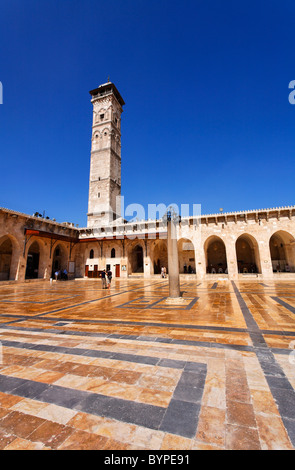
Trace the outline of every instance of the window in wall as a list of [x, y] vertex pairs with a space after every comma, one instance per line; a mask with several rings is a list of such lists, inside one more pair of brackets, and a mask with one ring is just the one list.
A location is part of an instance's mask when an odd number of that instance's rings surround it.
[[115, 258], [116, 254], [115, 252], [115, 248], [112, 248], [111, 253], [111, 258]]
[[90, 251], [89, 258], [92, 259], [94, 258], [94, 251], [92, 248]]

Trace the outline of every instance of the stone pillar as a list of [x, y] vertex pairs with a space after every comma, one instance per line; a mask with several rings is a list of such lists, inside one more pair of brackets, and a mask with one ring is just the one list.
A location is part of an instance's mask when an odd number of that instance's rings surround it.
[[202, 241], [199, 239], [195, 240], [194, 239], [195, 253], [195, 263], [197, 279], [204, 279], [206, 274], [206, 260], [205, 253]]
[[151, 272], [152, 266], [150, 252], [151, 252], [150, 245], [147, 240], [145, 240], [144, 251], [143, 261], [144, 265], [144, 276], [145, 278], [149, 278], [151, 276]]
[[168, 216], [167, 221], [167, 231], [168, 253], [168, 262], [169, 284], [169, 298], [175, 299], [180, 297], [180, 285], [179, 274], [178, 251], [177, 243], [176, 226], [176, 221], [172, 219], [172, 218]]
[[261, 268], [262, 277], [265, 279], [272, 279], [273, 277], [273, 272], [272, 263], [269, 245], [268, 240], [260, 240], [259, 243], [259, 252]]
[[293, 242], [294, 243], [285, 244], [286, 261], [289, 266], [290, 270], [290, 272], [294, 272], [295, 270], [295, 243]]
[[20, 259], [22, 255], [21, 250], [20, 248], [13, 248], [10, 265], [10, 275], [9, 279], [12, 280], [17, 280], [18, 278], [18, 274], [20, 263]]
[[238, 279], [238, 268], [236, 250], [236, 243], [234, 239], [230, 241], [225, 241], [226, 254], [227, 262], [228, 275], [229, 279], [236, 280]]
[[25, 280], [26, 266], [26, 258], [21, 254], [19, 258], [18, 267], [16, 276], [16, 280], [20, 281], [24, 281]]

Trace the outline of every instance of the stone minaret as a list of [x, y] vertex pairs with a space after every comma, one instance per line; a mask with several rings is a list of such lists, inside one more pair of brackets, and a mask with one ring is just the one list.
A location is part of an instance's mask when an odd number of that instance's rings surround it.
[[122, 108], [125, 103], [117, 89], [113, 83], [108, 82], [89, 92], [92, 96], [93, 112], [92, 139], [90, 171], [88, 209], [88, 219], [87, 226], [92, 227], [111, 224], [116, 218], [120, 217], [120, 204], [118, 204], [121, 193], [121, 118]]

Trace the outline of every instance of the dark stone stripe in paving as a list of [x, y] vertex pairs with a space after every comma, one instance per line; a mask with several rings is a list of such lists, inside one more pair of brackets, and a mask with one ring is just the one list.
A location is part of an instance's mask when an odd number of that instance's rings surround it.
[[[55, 385], [50, 385], [25, 379], [0, 375], [0, 391], [14, 395], [37, 400], [45, 403], [52, 404], [79, 411], [146, 427], [152, 429], [157, 429], [186, 437], [193, 437], [196, 433], [207, 370], [204, 364], [187, 363], [181, 362], [183, 367], [188, 366], [188, 370], [183, 371], [168, 408], [135, 402], [85, 391], [77, 390]], [[174, 362], [170, 359], [169, 363], [163, 363], [163, 367], [169, 367]], [[178, 369], [180, 361], [175, 361]]]
[[0, 375], [0, 391], [14, 395], [37, 400], [45, 403], [52, 404], [70, 409], [115, 419], [121, 421], [139, 425], [154, 429], [158, 429], [165, 413], [166, 409], [161, 407], [139, 403], [84, 391], [53, 385], [46, 384], [14, 377], [12, 381], [9, 376]]
[[195, 436], [198, 424], [201, 405], [205, 384], [207, 372], [207, 367], [205, 364], [187, 363], [177, 385], [160, 427], [160, 430], [190, 438]]
[[[163, 303], [157, 307], [155, 306], [165, 301], [169, 297], [163, 297], [152, 303], [147, 300], [141, 300], [146, 297], [139, 297], [141, 298], [131, 300], [123, 304], [114, 307], [117, 308], [124, 308], [142, 310], [154, 309], [169, 310], [190, 310], [195, 304], [199, 299], [199, 297], [194, 297], [189, 304], [184, 307], [181, 304], [172, 306]], [[143, 305], [144, 303], [148, 303], [148, 305]], [[185, 300], [190, 300], [189, 298]]]
[[249, 332], [254, 345], [254, 349], [273, 397], [277, 405], [283, 422], [293, 446], [295, 446], [295, 391], [287, 378], [283, 370], [275, 358], [271, 350], [261, 338], [262, 334], [243, 298], [233, 280], [232, 284], [247, 325], [251, 331]]
[[11, 322], [6, 322], [6, 324], [16, 323], [19, 322], [24, 321], [24, 319], [36, 319], [40, 317], [67, 310], [76, 308], [80, 306], [97, 302], [113, 297], [121, 295], [135, 291], [147, 289], [145, 288], [149, 287], [153, 287], [159, 285], [157, 284], [162, 284], [162, 282], [155, 282], [146, 286], [137, 287], [132, 289], [126, 290], [98, 298], [64, 307], [39, 314], [20, 318]]
[[276, 296], [272, 296], [274, 297], [270, 297], [278, 303], [283, 306], [291, 312], [295, 314], [295, 307], [292, 306], [286, 302], [282, 300], [278, 297]]
[[159, 429], [162, 431], [183, 436], [188, 438], [192, 438], [195, 436], [199, 418], [200, 410], [200, 404], [197, 404], [189, 402], [172, 399], [169, 405], [161, 425]]
[[[134, 360], [130, 360], [135, 356], [122, 353], [112, 353], [108, 351], [76, 348], [71, 348], [51, 345], [9, 341], [7, 340], [2, 340], [2, 344], [9, 347], [21, 348], [66, 354], [83, 355], [93, 357], [109, 358], [134, 362]], [[187, 340], [163, 338], [153, 338], [152, 341], [165, 344], [182, 345], [200, 347], [235, 350], [240, 351], [246, 351], [253, 352], [253, 346], [217, 343]], [[149, 363], [153, 363], [154, 358], [152, 357], [148, 359]], [[142, 337], [138, 337], [134, 340], [143, 341]], [[147, 356], [142, 356], [140, 357], [144, 358]]]
[[185, 307], [185, 310], [190, 310], [195, 304], [199, 299], [199, 297], [195, 297], [190, 303], [190, 304]]
[[[244, 328], [224, 327], [200, 325], [179, 324], [167, 323], [140, 322], [124, 321], [116, 321], [74, 320], [61, 318], [55, 320], [54, 326], [59, 326], [59, 321], [63, 325], [69, 325], [72, 323], [95, 323], [123, 325], [146, 326], [155, 326], [159, 328], [186, 329], [211, 331], [223, 333], [226, 332], [235, 332], [248, 333], [248, 329]], [[141, 336], [137, 335], [109, 334], [95, 332], [63, 330], [62, 329], [46, 328], [46, 333], [63, 334], [77, 336], [102, 337], [117, 338], [127, 338], [127, 337], [140, 339], [147, 341], [154, 341], [154, 337]], [[0, 324], [0, 329], [21, 331], [44, 332], [44, 328], [28, 327]], [[279, 330], [267, 330], [263, 329], [259, 330], [264, 334], [273, 335], [295, 336], [295, 331], [287, 331], [283, 329]], [[38, 320], [45, 320], [42, 318], [38, 318]], [[21, 317], [27, 319], [30, 317]]]
[[[51, 333], [84, 336], [98, 337], [120, 339], [124, 339], [147, 342], [157, 342], [165, 344], [174, 344], [201, 347], [242, 351], [254, 352], [253, 346], [229, 344], [184, 340], [171, 339], [162, 337], [150, 337], [144, 336], [112, 334], [110, 335], [80, 332], [69, 332], [57, 330], [52, 330], [48, 329], [46, 332]], [[66, 354], [83, 355], [94, 357], [113, 358], [114, 354], [107, 351], [63, 347], [47, 345], [36, 345], [28, 343], [14, 341], [2, 340], [3, 345], [19, 348], [42, 350]], [[273, 353], [285, 355], [290, 353], [290, 349], [276, 348], [272, 348]], [[36, 331], [44, 332], [44, 329], [24, 328], [10, 328], [15, 330]], [[282, 332], [275, 332], [273, 331], [269, 334], [282, 334]], [[289, 336], [295, 336], [294, 332], [289, 332]], [[259, 334], [256, 347], [261, 337]], [[268, 333], [270, 332], [266, 330], [261, 332]]]
[[254, 347], [267, 347], [267, 345], [262, 334], [247, 305], [235, 284], [232, 280], [232, 284], [241, 310], [248, 328], [251, 339]]
[[[61, 354], [65, 354], [92, 357], [109, 359], [143, 364], [156, 365], [163, 367], [184, 368], [187, 364], [185, 361], [169, 360], [165, 360], [161, 358], [152, 356], [145, 356], [132, 354], [112, 352], [108, 351], [65, 347], [39, 344], [25, 343], [3, 340], [1, 345], [8, 347], [13, 347], [17, 348], [41, 351], [53, 352]], [[183, 367], [179, 367], [181, 363]], [[195, 363], [188, 363], [193, 364]]]
[[[211, 330], [216, 332], [220, 331], [221, 333], [226, 332], [243, 332], [247, 333], [248, 329], [243, 328], [208, 326], [187, 324], [171, 323], [144, 322], [132, 321], [123, 321], [101, 320], [81, 320], [77, 319], [55, 318], [54, 323], [56, 326], [56, 322], [78, 323], [85, 324], [101, 324], [118, 325], [145, 326], [164, 328], [180, 329]], [[0, 323], [0, 328], [7, 329], [22, 329], [30, 331], [44, 331], [43, 329], [39, 329], [19, 326], [14, 326], [3, 324], [2, 326]], [[83, 332], [69, 331], [67, 329], [66, 334], [78, 335], [80, 334], [85, 335], [100, 336], [100, 333]], [[40, 316], [38, 318], [34, 317], [34, 321], [38, 320], [41, 321], [47, 320], [45, 321], [52, 320], [52, 319], [45, 317], [44, 318]], [[28, 320], [33, 317], [27, 316], [21, 319]], [[60, 332], [64, 330], [54, 330], [54, 332]], [[46, 329], [46, 331], [51, 331], [50, 329]]]
[[78, 296], [79, 295], [73, 295], [73, 296], [55, 299], [52, 299], [44, 301], [40, 301], [24, 300], [1, 300], [0, 298], [0, 303], [19, 303], [38, 304], [44, 304], [60, 302], [65, 300], [72, 299]]

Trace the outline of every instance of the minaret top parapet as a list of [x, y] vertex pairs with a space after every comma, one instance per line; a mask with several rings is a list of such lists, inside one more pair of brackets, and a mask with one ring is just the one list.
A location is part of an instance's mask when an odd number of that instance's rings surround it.
[[92, 95], [92, 100], [94, 100], [98, 98], [103, 97], [109, 94], [114, 94], [114, 95], [121, 106], [123, 106], [125, 103], [122, 97], [116, 87], [111, 81], [108, 82], [101, 85], [97, 88], [88, 92]]

